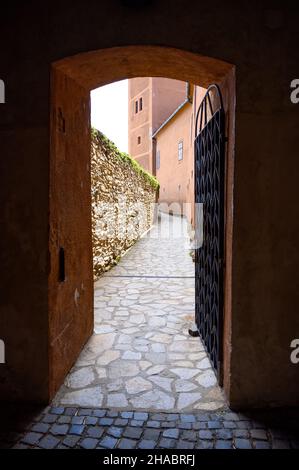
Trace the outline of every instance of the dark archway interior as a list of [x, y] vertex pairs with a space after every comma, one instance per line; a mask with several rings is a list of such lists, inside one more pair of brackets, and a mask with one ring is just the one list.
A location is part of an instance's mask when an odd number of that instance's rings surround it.
[[[298, 75], [298, 3], [279, 0], [270, 6], [256, 0], [249, 2], [194, 2], [190, 8], [181, 0], [170, 3], [164, 0], [133, 8], [121, 1], [82, 2], [38, 2], [34, 0], [22, 4], [13, 0], [2, 7], [0, 35], [1, 77], [5, 84], [6, 104], [1, 104], [0, 123], [1, 154], [0, 165], [1, 229], [0, 246], [1, 264], [0, 339], [4, 339], [7, 362], [0, 365], [0, 400], [17, 402], [48, 402], [71, 363], [59, 365], [59, 358], [74, 358], [92, 327], [91, 279], [87, 276], [92, 258], [87, 249], [89, 239], [81, 229], [87, 210], [88, 155], [81, 150], [89, 140], [89, 89], [107, 82], [136, 75], [161, 75], [205, 84], [204, 79], [221, 84], [235, 99], [228, 108], [235, 114], [228, 116], [230, 154], [227, 189], [233, 187], [233, 195], [227, 195], [226, 240], [232, 247], [233, 258], [226, 268], [227, 278], [224, 344], [228, 369], [225, 385], [230, 404], [236, 408], [299, 406], [299, 367], [290, 361], [291, 341], [297, 337], [299, 329], [298, 224], [298, 106], [290, 101], [290, 83]], [[66, 246], [66, 277], [69, 276], [69, 291], [57, 283], [57, 251], [62, 241]], [[87, 311], [81, 324], [73, 304], [76, 288]], [[75, 271], [82, 272], [82, 279], [72, 277]], [[71, 335], [80, 327], [81, 337]], [[80, 253], [78, 263], [74, 263], [75, 252]], [[209, 57], [222, 60], [215, 65]], [[53, 171], [60, 175], [53, 182]], [[64, 229], [64, 222], [72, 234]], [[50, 131], [50, 122], [56, 122]]]

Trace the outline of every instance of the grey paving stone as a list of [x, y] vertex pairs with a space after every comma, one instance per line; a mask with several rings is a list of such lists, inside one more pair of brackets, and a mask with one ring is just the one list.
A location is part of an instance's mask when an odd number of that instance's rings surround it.
[[97, 439], [101, 438], [104, 432], [104, 429], [102, 427], [96, 426], [92, 426], [87, 429], [87, 435], [94, 438], [98, 438]]
[[137, 445], [137, 442], [131, 439], [123, 438], [119, 441], [118, 448], [121, 449], [135, 449]]
[[67, 416], [71, 416], [75, 415], [76, 411], [77, 413], [77, 408], [73, 407], [66, 407], [65, 409], [65, 413], [63, 413]]
[[148, 418], [148, 413], [146, 412], [135, 412], [134, 414], [134, 418], [135, 420], [146, 421]]
[[47, 423], [51, 423], [49, 424], [56, 422], [58, 416], [53, 414], [46, 414], [43, 418], [43, 422]]
[[115, 426], [119, 426], [122, 427], [127, 426], [129, 421], [127, 420], [129, 419], [117, 418], [114, 422]]
[[232, 441], [226, 440], [222, 440], [220, 439], [215, 442], [215, 449], [231, 449], [232, 447]]
[[249, 438], [249, 434], [248, 430], [242, 429], [235, 429], [237, 430], [233, 430], [233, 436], [236, 438], [242, 438], [247, 439]]
[[118, 412], [110, 410], [109, 410], [106, 415], [107, 417], [111, 417], [114, 418], [118, 417]]
[[38, 446], [44, 449], [54, 449], [60, 442], [60, 440], [54, 436], [53, 436], [49, 434], [44, 437], [43, 437], [38, 444]]
[[22, 442], [30, 445], [34, 445], [44, 436], [40, 433], [32, 432], [30, 432], [26, 434], [25, 435], [22, 439]]
[[91, 416], [92, 414], [92, 409], [81, 409], [83, 408], [79, 409], [78, 414], [78, 416]]
[[62, 424], [70, 424], [71, 422], [71, 418], [72, 420], [71, 416], [67, 416], [63, 415], [58, 418], [57, 423]]
[[218, 429], [223, 427], [222, 422], [220, 421], [209, 421], [208, 424], [208, 428], [211, 429]]
[[143, 430], [142, 428], [132, 427], [127, 427], [124, 432], [124, 437], [136, 439], [138, 439], [141, 437]]
[[207, 429], [207, 423], [203, 422], [196, 422], [192, 424], [192, 429], [195, 430], [200, 430]]
[[123, 411], [125, 412], [121, 412], [120, 416], [122, 417], [120, 418], [131, 419], [133, 416], [133, 412], [127, 411]]
[[53, 414], [61, 415], [64, 414], [65, 410], [64, 407], [51, 407], [50, 413], [51, 412]]
[[183, 422], [194, 423], [196, 420], [195, 416], [190, 414], [181, 414], [180, 417], [180, 421]]
[[169, 421], [165, 421], [160, 423], [161, 428], [166, 429], [175, 428], [176, 426], [176, 422]]
[[84, 421], [86, 425], [96, 425], [98, 421], [98, 418], [93, 416], [87, 416], [89, 417], [85, 418], [85, 421]]
[[198, 442], [197, 442], [195, 446], [196, 449], [205, 449], [203, 450], [209, 449], [213, 449], [214, 443], [215, 442], [207, 440], [203, 440]]
[[156, 441], [152, 440], [148, 440], [144, 439], [138, 443], [138, 448], [141, 449], [154, 449], [156, 446]]
[[69, 426], [65, 424], [53, 424], [55, 425], [51, 426], [50, 431], [53, 435], [58, 435], [62, 436], [67, 434], [69, 429]]
[[77, 444], [80, 439], [80, 436], [70, 435], [66, 436], [62, 441], [64, 445], [71, 448], [74, 448]]
[[193, 423], [188, 422], [184, 423], [179, 421], [177, 427], [180, 429], [191, 430], [192, 428]]
[[96, 418], [101, 418], [105, 416], [106, 414], [106, 410], [93, 410], [92, 415], [93, 416], [98, 417]]
[[197, 417], [197, 419], [198, 421], [207, 422], [211, 420], [210, 417], [210, 415], [203, 413], [201, 415], [200, 413]]
[[147, 427], [154, 428], [159, 428], [160, 426], [160, 422], [158, 421], [153, 420], [149, 420], [147, 423]]
[[206, 440], [210, 440], [213, 439], [213, 433], [211, 431], [207, 430], [200, 430], [198, 434], [200, 439]]
[[235, 446], [238, 449], [251, 449], [252, 447], [250, 440], [247, 439], [237, 438], [234, 440]]
[[109, 449], [114, 449], [117, 443], [117, 439], [111, 436], [105, 436], [100, 442], [101, 447]]
[[195, 441], [197, 440], [197, 433], [195, 431], [191, 430], [184, 430], [182, 433], [181, 438], [182, 440]]
[[172, 413], [166, 416], [167, 421], [176, 421], [178, 420], [180, 415], [177, 413]]
[[113, 427], [109, 427], [107, 431], [108, 434], [116, 438], [120, 438], [122, 436], [124, 429], [120, 427], [119, 427], [111, 426]]
[[223, 422], [224, 419], [223, 414], [224, 413], [220, 413], [216, 411], [217, 412], [210, 412], [209, 415], [209, 421], [219, 421]]
[[172, 449], [175, 447], [176, 441], [175, 439], [166, 438], [162, 437], [159, 443], [159, 448]]
[[99, 420], [99, 424], [102, 426], [110, 426], [112, 425], [114, 421], [113, 418], [109, 418], [103, 417], [105, 418], [100, 418]]
[[164, 431], [163, 432], [163, 437], [167, 438], [178, 439], [179, 435], [179, 429], [168, 429]]
[[157, 441], [159, 439], [161, 432], [159, 429], [152, 428], [148, 428], [146, 429], [145, 430], [143, 436], [144, 439], [149, 440], [155, 440]]
[[71, 420], [72, 425], [73, 424], [80, 425], [84, 423], [84, 419], [86, 419], [82, 416], [73, 416]]
[[177, 441], [176, 448], [179, 449], [194, 449], [195, 447], [195, 443], [193, 442], [186, 441], [182, 440], [178, 440], [180, 441]]
[[98, 440], [93, 438], [85, 438], [80, 442], [80, 446], [85, 449], [95, 449], [98, 443]]
[[233, 434], [231, 430], [227, 429], [220, 429], [216, 431], [216, 438], [218, 439], [225, 440], [232, 439]]
[[85, 427], [84, 425], [73, 425], [70, 427], [69, 434], [78, 435], [82, 435], [84, 431]]
[[151, 418], [152, 420], [163, 421], [165, 420], [165, 415], [160, 413], [157, 413], [151, 416]]
[[137, 427], [142, 427], [144, 425], [144, 421], [136, 420], [134, 419], [130, 421], [130, 426]]
[[35, 424], [32, 428], [32, 431], [39, 433], [43, 433], [43, 434], [47, 433], [50, 427], [50, 425], [46, 423], [41, 423], [43, 422]]

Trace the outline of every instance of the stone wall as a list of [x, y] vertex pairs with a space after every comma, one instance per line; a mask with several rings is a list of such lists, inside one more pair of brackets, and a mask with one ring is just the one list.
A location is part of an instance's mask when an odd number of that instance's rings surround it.
[[120, 258], [140, 237], [152, 225], [157, 191], [159, 186], [157, 180], [143, 169], [139, 164], [128, 155], [119, 151], [115, 145], [100, 132], [93, 128], [91, 143], [91, 181], [92, 203], [92, 227], [94, 274], [96, 280], [103, 272], [107, 271], [118, 262]]

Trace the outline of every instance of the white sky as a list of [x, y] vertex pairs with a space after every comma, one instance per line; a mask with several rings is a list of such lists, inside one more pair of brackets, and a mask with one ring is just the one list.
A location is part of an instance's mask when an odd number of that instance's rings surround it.
[[122, 80], [96, 89], [91, 92], [91, 125], [99, 130], [112, 140], [121, 151], [128, 152], [128, 80]]

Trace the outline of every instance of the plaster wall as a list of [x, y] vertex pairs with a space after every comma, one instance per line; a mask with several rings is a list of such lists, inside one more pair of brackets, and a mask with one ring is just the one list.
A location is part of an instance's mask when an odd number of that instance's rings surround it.
[[[66, 57], [83, 54], [75, 70], [69, 60], [64, 65], [64, 72], [86, 91], [109, 82], [135, 76], [161, 76], [188, 81], [206, 88], [211, 82], [224, 83], [230, 92], [235, 90], [233, 63], [236, 68], [236, 107], [236, 122], [232, 111], [229, 116], [229, 146], [228, 179], [234, 186], [228, 184], [227, 220], [233, 220], [233, 225], [227, 224], [226, 231], [227, 256], [226, 261], [226, 279], [230, 279], [230, 294], [226, 295], [225, 318], [225, 360], [229, 367], [223, 382], [231, 406], [242, 408], [260, 406], [299, 406], [299, 368], [290, 362], [290, 341], [299, 334], [298, 242], [299, 220], [297, 199], [298, 175], [298, 107], [290, 102], [290, 83], [298, 74], [299, 6], [294, 1], [277, 0], [274, 5], [256, 1], [224, 4], [217, 0], [210, 4], [194, 3], [191, 9], [186, 9], [183, 0], [174, 1], [170, 10], [168, 1], [152, 2], [132, 8], [122, 1], [86, 2], [39, 2], [32, 0], [25, 5], [13, 0], [2, 8], [0, 35], [1, 77], [6, 86], [6, 103], [1, 105], [0, 124], [1, 156], [0, 188], [1, 202], [1, 262], [0, 337], [5, 341], [7, 363], [0, 366], [0, 396], [2, 400], [47, 401], [56, 387], [48, 385], [50, 378], [48, 356], [52, 337], [49, 333], [48, 275], [50, 271], [49, 240], [50, 122], [50, 86], [51, 64]], [[166, 46], [180, 50], [175, 54], [137, 49], [131, 58], [125, 51], [116, 57], [108, 48], [141, 44], [147, 46]], [[104, 49], [100, 62], [89, 52]], [[70, 291], [73, 295], [77, 282], [75, 278]], [[109, 18], [99, 27], [99, 18]], [[88, 316], [84, 337], [90, 328]], [[57, 370], [57, 386], [62, 371]], [[217, 66], [212, 58], [221, 59]]]
[[[183, 203], [192, 202], [193, 199], [188, 200], [189, 178], [188, 172], [190, 165], [190, 160], [193, 161], [193, 145], [191, 145], [191, 136], [190, 136], [192, 108], [192, 104], [187, 104], [156, 136], [156, 151], [160, 151], [160, 168], [156, 170], [156, 174], [157, 178], [160, 183], [159, 202], [169, 204], [174, 203], [178, 203], [178, 211], [174, 208], [174, 212], [180, 213], [183, 207]], [[178, 160], [178, 146], [179, 142], [183, 142], [183, 160]]]
[[184, 102], [187, 96], [187, 84], [179, 80], [169, 80], [168, 78], [158, 77], [152, 77], [152, 133], [154, 133], [169, 116], [177, 109], [180, 104]]

